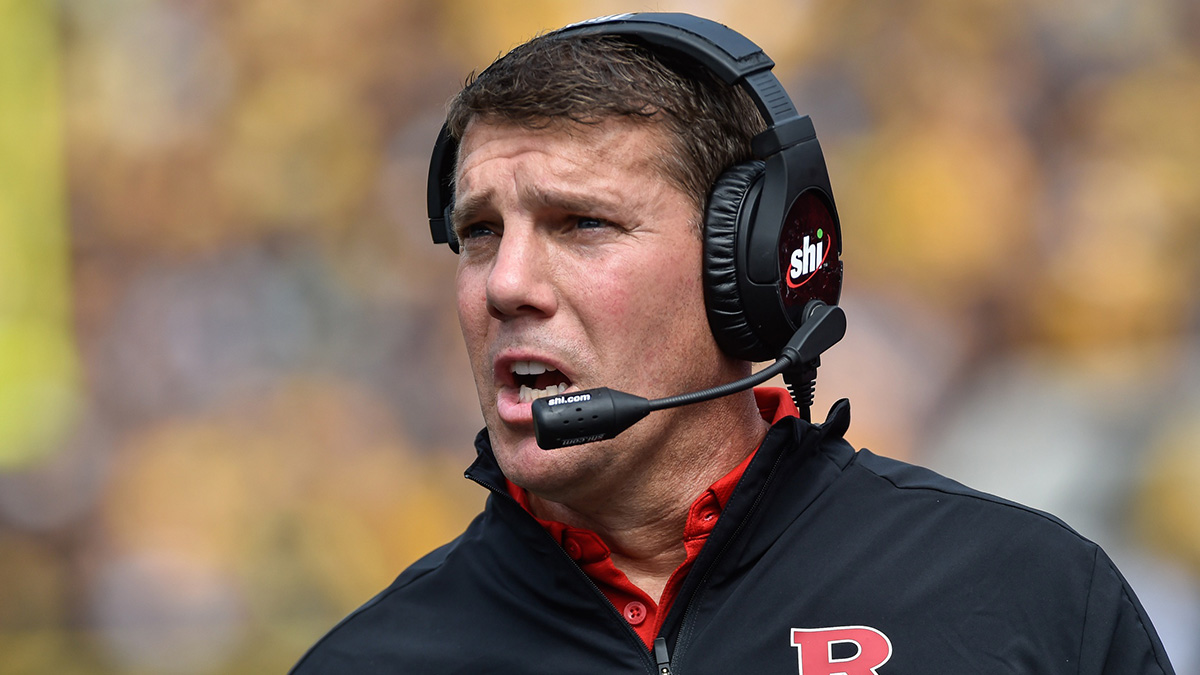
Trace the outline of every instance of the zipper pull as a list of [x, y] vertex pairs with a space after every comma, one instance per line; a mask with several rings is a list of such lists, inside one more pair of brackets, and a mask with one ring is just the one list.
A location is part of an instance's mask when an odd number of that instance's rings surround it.
[[661, 637], [657, 637], [654, 642], [654, 653], [659, 675], [671, 675], [670, 660], [667, 646], [665, 638]]

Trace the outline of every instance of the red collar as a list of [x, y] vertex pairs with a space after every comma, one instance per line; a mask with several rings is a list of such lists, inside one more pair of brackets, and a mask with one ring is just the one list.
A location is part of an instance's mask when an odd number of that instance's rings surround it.
[[[686, 576], [757, 449], [697, 497], [690, 508], [682, 539], [688, 557], [671, 576], [661, 597], [657, 601], [633, 584], [611, 561], [610, 550], [598, 534], [585, 529], [573, 527], [557, 521], [537, 520], [592, 579], [650, 648]], [[757, 388], [753, 391], [762, 418], [773, 424], [785, 418], [798, 416], [798, 411], [786, 390], [779, 388]], [[526, 490], [508, 481], [508, 492], [529, 512], [529, 498]]]

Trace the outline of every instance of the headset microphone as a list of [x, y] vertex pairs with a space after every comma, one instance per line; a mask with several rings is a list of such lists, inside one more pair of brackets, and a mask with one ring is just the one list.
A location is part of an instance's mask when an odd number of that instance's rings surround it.
[[800, 401], [794, 388], [796, 375], [807, 381], [811, 397], [811, 381], [804, 375], [813, 370], [820, 354], [844, 337], [846, 326], [845, 313], [840, 307], [813, 300], [805, 313], [806, 318], [772, 365], [748, 377], [709, 389], [653, 400], [607, 388], [599, 388], [534, 400], [532, 410], [536, 442], [544, 449], [553, 449], [613, 438], [652, 412], [710, 400], [746, 390], [763, 382], [778, 374], [783, 373], [798, 407], [806, 413], [810, 401]]

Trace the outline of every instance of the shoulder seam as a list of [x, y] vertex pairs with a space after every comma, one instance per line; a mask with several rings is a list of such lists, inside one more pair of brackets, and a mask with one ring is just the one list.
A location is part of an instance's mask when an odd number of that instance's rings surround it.
[[[962, 489], [952, 490], [930, 484], [920, 485], [902, 485], [891, 477], [883, 474], [859, 462], [860, 453], [856, 453], [851, 466], [857, 465], [872, 475], [885, 481], [897, 490], [933, 492], [949, 496], [970, 499], [1026, 513], [1051, 523], [1068, 532], [1081, 541], [1097, 549], [1101, 548], [1097, 544], [1079, 533], [1059, 518], [1045, 511], [984, 492], [979, 491], [960, 484]], [[953, 479], [942, 477], [953, 483]]]
[[[1113, 562], [1107, 555], [1103, 555], [1098, 546], [1095, 555], [1089, 587], [1088, 608], [1090, 609], [1092, 585], [1094, 586], [1098, 567], [1102, 564], [1106, 565], [1109, 571], [1115, 574], [1121, 583], [1120, 592], [1122, 601], [1134, 607], [1138, 626], [1146, 640], [1148, 645], [1154, 646], [1156, 633], [1147, 623], [1147, 618], [1128, 582], [1120, 573]], [[1174, 671], [1165, 668], [1159, 660], [1160, 652], [1152, 648], [1151, 652], [1154, 658], [1154, 663], [1163, 675]], [[1082, 658], [1083, 638], [1081, 633], [1080, 654]]]

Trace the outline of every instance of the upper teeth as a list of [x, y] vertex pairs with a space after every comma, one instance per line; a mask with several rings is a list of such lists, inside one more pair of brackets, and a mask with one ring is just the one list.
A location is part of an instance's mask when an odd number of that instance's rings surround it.
[[539, 375], [549, 371], [555, 371], [555, 368], [544, 363], [536, 361], [517, 361], [512, 364], [512, 372], [518, 375]]

